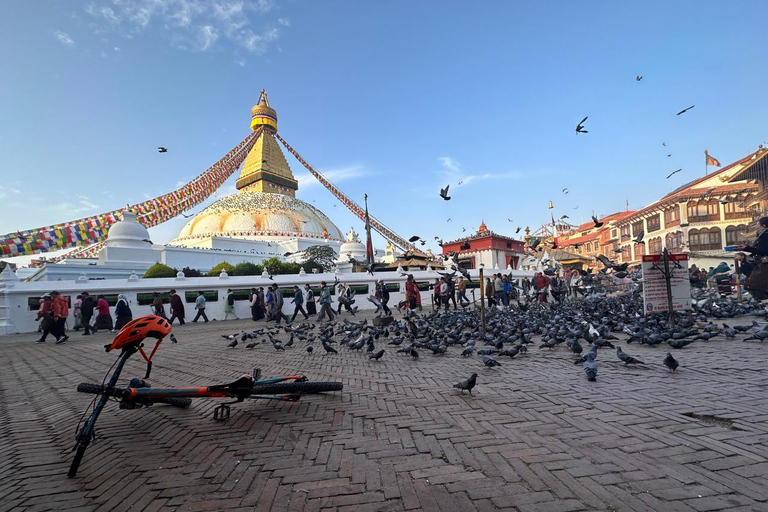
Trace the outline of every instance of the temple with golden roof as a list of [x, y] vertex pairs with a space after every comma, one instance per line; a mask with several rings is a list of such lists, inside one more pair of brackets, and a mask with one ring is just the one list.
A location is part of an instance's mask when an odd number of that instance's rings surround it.
[[251, 109], [251, 129], [261, 133], [244, 161], [236, 185], [238, 192], [215, 202], [203, 210], [188, 222], [171, 245], [208, 248], [223, 244], [225, 239], [232, 241], [255, 241], [279, 243], [291, 240], [297, 242], [288, 251], [301, 251], [312, 245], [330, 243], [335, 246], [340, 245], [344, 239], [340, 230], [325, 214], [313, 206], [295, 197], [298, 184], [275, 136], [277, 132], [277, 113], [269, 104], [266, 91], [262, 89], [258, 104]]

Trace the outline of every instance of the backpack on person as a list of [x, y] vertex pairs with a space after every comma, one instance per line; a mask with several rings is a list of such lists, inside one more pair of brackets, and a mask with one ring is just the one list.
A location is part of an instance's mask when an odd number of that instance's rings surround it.
[[227, 301], [228, 305], [233, 306], [235, 301], [233, 292], [232, 294], [231, 292], [227, 297]]

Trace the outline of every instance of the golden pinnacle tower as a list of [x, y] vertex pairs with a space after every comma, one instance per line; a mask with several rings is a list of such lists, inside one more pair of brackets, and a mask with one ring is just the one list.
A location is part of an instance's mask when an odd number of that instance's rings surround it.
[[266, 91], [262, 90], [257, 104], [251, 108], [251, 122], [250, 126], [252, 130], [262, 129], [263, 132], [249, 153], [243, 165], [240, 176], [236, 184], [237, 189], [242, 193], [255, 192], [276, 193], [295, 197], [295, 192], [299, 187], [274, 135], [277, 131], [277, 113], [269, 104]]
[[[277, 132], [277, 113], [269, 104], [266, 91], [262, 90], [257, 104], [251, 108], [251, 130], [261, 132], [244, 161], [236, 186], [239, 192], [223, 198], [215, 202], [191, 219], [171, 244], [213, 248], [229, 244], [234, 248], [237, 244], [231, 239], [278, 242], [288, 240], [298, 240], [302, 249], [307, 245], [343, 240], [343, 234], [324, 213], [313, 206], [295, 197], [298, 185], [275, 136]], [[225, 243], [223, 239], [231, 240]]]

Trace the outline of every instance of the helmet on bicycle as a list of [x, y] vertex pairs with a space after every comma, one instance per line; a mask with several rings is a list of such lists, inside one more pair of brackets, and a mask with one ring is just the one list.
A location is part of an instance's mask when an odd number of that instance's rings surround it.
[[126, 324], [120, 331], [114, 339], [111, 345], [106, 347], [107, 351], [117, 349], [121, 349], [132, 344], [137, 344], [149, 337], [155, 338], [161, 340], [171, 332], [172, 328], [170, 323], [164, 318], [154, 315], [148, 315], [133, 320]]

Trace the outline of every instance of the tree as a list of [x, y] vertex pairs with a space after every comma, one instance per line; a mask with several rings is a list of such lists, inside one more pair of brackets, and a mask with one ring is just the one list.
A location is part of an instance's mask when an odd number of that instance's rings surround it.
[[214, 266], [208, 271], [207, 275], [210, 276], [216, 277], [220, 275], [222, 270], [226, 271], [227, 274], [232, 274], [235, 267], [229, 263], [224, 261]]
[[167, 265], [158, 262], [153, 265], [149, 267], [143, 276], [143, 278], [163, 278], [176, 277], [177, 271], [173, 268]]
[[248, 276], [261, 275], [263, 268], [260, 266], [250, 262], [243, 261], [237, 264], [233, 267], [232, 274], [234, 276]]
[[305, 266], [305, 271], [311, 271], [312, 268], [318, 268], [324, 271], [331, 271], [335, 265], [334, 262], [337, 257], [337, 255], [331, 246], [324, 245], [315, 245], [309, 247], [303, 251], [304, 259], [301, 265]]
[[282, 269], [282, 263], [277, 257], [273, 257], [266, 260], [262, 261], [262, 267], [271, 275], [280, 274]]

